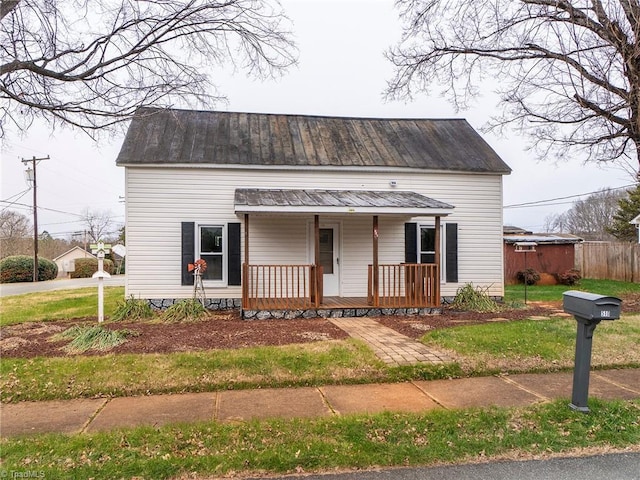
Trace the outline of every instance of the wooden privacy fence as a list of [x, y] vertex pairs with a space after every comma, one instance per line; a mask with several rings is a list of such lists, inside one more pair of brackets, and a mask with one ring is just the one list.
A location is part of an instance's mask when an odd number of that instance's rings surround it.
[[623, 242], [584, 242], [575, 246], [575, 268], [581, 271], [581, 275], [585, 278], [602, 279], [607, 279], [631, 282], [640, 282], [640, 244]]

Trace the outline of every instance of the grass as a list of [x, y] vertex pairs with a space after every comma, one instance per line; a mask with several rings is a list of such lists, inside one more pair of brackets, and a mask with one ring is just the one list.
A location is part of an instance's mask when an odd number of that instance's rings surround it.
[[31, 401], [102, 396], [122, 396], [158, 393], [212, 391], [233, 389], [298, 386], [348, 383], [393, 382], [416, 378], [425, 379], [459, 376], [461, 372], [456, 365], [438, 366], [430, 365], [390, 368], [386, 366], [362, 343], [352, 340], [344, 340], [278, 347], [265, 347], [235, 350], [215, 350], [203, 352], [184, 352], [168, 354], [86, 356], [24, 359], [6, 358], [0, 362], [0, 398], [2, 402]]
[[52, 337], [53, 340], [71, 340], [69, 344], [64, 347], [66, 351], [75, 354], [82, 353], [89, 350], [107, 351], [125, 342], [127, 337], [134, 333], [128, 330], [110, 330], [100, 326], [76, 325]]
[[[527, 286], [527, 299], [530, 301], [562, 301], [562, 293], [569, 290], [577, 290], [619, 297], [625, 294], [634, 293], [640, 293], [640, 284], [610, 280], [582, 279], [579, 284], [574, 286], [558, 285], [549, 285], [551, 286], [537, 285]], [[517, 285], [505, 285], [505, 302], [523, 301], [524, 297], [524, 284]]]
[[120, 321], [124, 320], [133, 321], [141, 320], [152, 317], [154, 313], [153, 310], [147, 301], [143, 299], [137, 299], [132, 295], [127, 298], [119, 300], [111, 318], [112, 321]]
[[[526, 320], [514, 322], [500, 322], [458, 327], [432, 331], [422, 337], [423, 342], [434, 347], [449, 350], [459, 358], [464, 370], [469, 374], [489, 374], [501, 371], [517, 372], [532, 371], [549, 371], [573, 367], [575, 352], [576, 323], [573, 318], [554, 318], [546, 320]], [[592, 353], [592, 364], [594, 368], [636, 367], [640, 366], [640, 315], [633, 315], [611, 322], [601, 322], [594, 334]]]
[[564, 401], [513, 409], [497, 408], [450, 411], [436, 410], [421, 414], [386, 413], [373, 415], [341, 416], [313, 419], [277, 420], [231, 424], [210, 422], [205, 423], [119, 430], [105, 433], [73, 435], [50, 434], [0, 440], [3, 458], [0, 473], [34, 471], [42, 478], [88, 478], [101, 479], [124, 478], [192, 478], [258, 475], [257, 476], [376, 467], [428, 465], [500, 458], [522, 458], [552, 454], [617, 449], [640, 444], [640, 401], [592, 401], [590, 416], [572, 411]]
[[[0, 298], [0, 326], [5, 326], [27, 322], [66, 320], [77, 318], [96, 317], [98, 313], [98, 303], [97, 288], [84, 288], [68, 290], [33, 293]], [[104, 313], [106, 317], [110, 317], [117, 308], [118, 301], [124, 297], [124, 287], [105, 287]]]

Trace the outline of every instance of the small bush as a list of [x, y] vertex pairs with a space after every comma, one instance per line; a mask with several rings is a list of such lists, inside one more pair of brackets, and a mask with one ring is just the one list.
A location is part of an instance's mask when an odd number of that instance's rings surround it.
[[174, 304], [163, 312], [161, 319], [168, 322], [177, 322], [193, 320], [197, 320], [209, 314], [200, 301], [192, 298], [193, 299], [182, 300]]
[[[8, 283], [29, 282], [33, 281], [33, 257], [25, 255], [17, 255], [4, 258], [0, 262], [0, 283]], [[58, 269], [55, 263], [45, 258], [38, 258], [38, 281], [43, 281], [55, 279], [57, 277]]]
[[113, 321], [130, 320], [134, 321], [152, 317], [153, 315], [153, 310], [146, 300], [136, 299], [132, 296], [118, 302], [116, 309], [111, 318]]
[[536, 270], [532, 268], [527, 269], [522, 271], [517, 271], [517, 278], [521, 283], [525, 283], [525, 281], [527, 285], [533, 285], [540, 280], [540, 274]]
[[573, 286], [578, 284], [582, 278], [579, 270], [574, 269], [570, 269], [560, 274], [556, 274], [556, 278], [559, 283], [563, 285]]
[[[94, 258], [79, 258], [75, 260], [75, 271], [71, 273], [71, 278], [91, 278], [94, 273], [98, 271], [98, 260]], [[104, 259], [104, 263], [103, 265], [104, 271], [112, 275], [114, 271], [114, 266], [113, 261], [108, 259]]]
[[475, 287], [470, 283], [458, 288], [452, 306], [457, 309], [465, 311], [488, 312], [495, 312], [500, 310], [500, 306], [488, 295], [487, 290], [480, 287]]

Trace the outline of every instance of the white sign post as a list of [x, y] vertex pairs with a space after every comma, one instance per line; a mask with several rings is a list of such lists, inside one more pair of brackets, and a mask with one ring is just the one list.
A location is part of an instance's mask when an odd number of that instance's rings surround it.
[[98, 278], [98, 322], [104, 322], [104, 285], [103, 278], [110, 278], [110, 274], [104, 271], [104, 260], [105, 254], [110, 252], [111, 247], [110, 243], [105, 245], [101, 240], [96, 244], [90, 245], [92, 253], [96, 255], [98, 259], [98, 271], [93, 274], [92, 278]]

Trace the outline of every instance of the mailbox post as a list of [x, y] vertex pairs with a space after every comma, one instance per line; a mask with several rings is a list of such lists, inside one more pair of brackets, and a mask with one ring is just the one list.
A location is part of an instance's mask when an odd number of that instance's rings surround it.
[[573, 314], [577, 322], [577, 328], [574, 371], [571, 408], [581, 412], [588, 413], [588, 394], [593, 334], [596, 327], [602, 320], [614, 320], [620, 318], [621, 300], [617, 298], [579, 291], [568, 291], [563, 293], [563, 307], [565, 312]]

